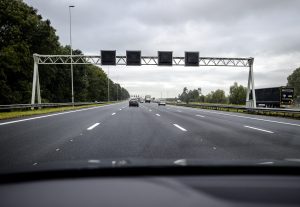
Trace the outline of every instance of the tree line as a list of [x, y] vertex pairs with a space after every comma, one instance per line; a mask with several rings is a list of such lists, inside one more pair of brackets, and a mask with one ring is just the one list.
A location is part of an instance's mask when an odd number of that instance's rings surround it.
[[230, 92], [229, 96], [226, 96], [224, 90], [218, 89], [214, 91], [212, 91], [206, 95], [203, 95], [202, 92], [201, 88], [190, 90], [188, 90], [185, 86], [182, 93], [178, 95], [178, 99], [182, 101], [187, 103], [192, 102], [197, 102], [216, 103], [220, 103], [241, 104], [245, 104], [246, 96], [247, 89], [243, 86], [235, 82], [231, 87], [230, 85]]
[[[33, 67], [33, 59], [32, 55], [35, 53], [42, 54], [57, 54], [66, 55], [70, 54], [70, 47], [61, 45], [55, 29], [51, 25], [50, 20], [43, 20], [41, 15], [38, 14], [36, 9], [29, 6], [20, 0], [1, 0], [0, 3], [0, 94], [0, 104], [29, 103], [31, 98]], [[110, 100], [125, 99], [129, 97], [128, 91], [117, 83], [115, 83], [107, 77], [106, 73], [99, 67], [92, 65], [74, 65], [74, 96], [76, 102], [103, 101], [107, 100], [108, 94], [107, 82], [109, 79], [110, 91]], [[39, 72], [41, 88], [42, 102], [71, 102], [71, 77], [69, 65], [39, 65]], [[79, 55], [84, 54], [79, 50], [73, 50], [73, 55]]]
[[[227, 96], [225, 95], [225, 91], [220, 89], [218, 89], [214, 91], [212, 91], [206, 95], [202, 94], [201, 88], [189, 90], [185, 86], [182, 93], [178, 95], [178, 99], [182, 101], [187, 103], [192, 102], [197, 102], [216, 103], [244, 105], [246, 101], [247, 88], [235, 82], [231, 87], [230, 85], [229, 95]], [[287, 78], [287, 86], [292, 87], [294, 87], [295, 91], [294, 92], [295, 101], [300, 103], [300, 67], [294, 70]]]

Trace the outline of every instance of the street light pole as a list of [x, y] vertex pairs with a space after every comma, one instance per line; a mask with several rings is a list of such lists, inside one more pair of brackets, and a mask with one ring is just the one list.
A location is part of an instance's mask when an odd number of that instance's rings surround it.
[[[117, 94], [117, 102], [118, 100], [118, 88], [119, 90], [118, 86], [118, 82], [116, 82]], [[118, 81], [118, 77], [117, 75], [117, 80], [115, 81]]]
[[109, 67], [108, 65], [108, 69], [107, 82], [107, 91], [108, 89], [107, 94], [108, 92], [107, 96], [107, 100], [109, 103], [110, 99], [110, 95], [109, 84]]
[[71, 82], [72, 98], [72, 104], [74, 107], [74, 92], [73, 77], [73, 66], [72, 61], [73, 63], [72, 58], [72, 34], [71, 36], [72, 31], [71, 28], [72, 30], [71, 25], [71, 8], [76, 7], [72, 5], [69, 6], [69, 10], [70, 26], [70, 47], [71, 63]]
[[116, 84], [117, 88], [117, 102], [118, 100], [118, 84]]

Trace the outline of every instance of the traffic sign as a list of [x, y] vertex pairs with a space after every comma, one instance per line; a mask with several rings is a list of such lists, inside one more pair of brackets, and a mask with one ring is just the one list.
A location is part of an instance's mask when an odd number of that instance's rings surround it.
[[131, 66], [140, 66], [141, 64], [141, 51], [126, 51], [126, 65]]
[[172, 66], [173, 62], [173, 52], [171, 51], [158, 51], [158, 65], [161, 66]]
[[199, 52], [185, 52], [185, 66], [199, 66]]
[[114, 50], [101, 50], [101, 65], [116, 65], [116, 51]]

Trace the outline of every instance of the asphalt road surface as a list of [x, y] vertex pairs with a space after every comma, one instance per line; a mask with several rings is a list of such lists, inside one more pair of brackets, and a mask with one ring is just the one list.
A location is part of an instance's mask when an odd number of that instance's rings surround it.
[[252, 160], [263, 163], [273, 163], [269, 160], [289, 160], [300, 162], [300, 121], [289, 119], [208, 110], [196, 109], [174, 106], [159, 106], [154, 103], [144, 103], [137, 107], [128, 107], [128, 101], [110, 105], [68, 112], [57, 113], [10, 120], [1, 120], [0, 125], [0, 168], [29, 165], [36, 165], [43, 163], [57, 161], [89, 160], [129, 158], [162, 159], [202, 159], [207, 161], [224, 160]]

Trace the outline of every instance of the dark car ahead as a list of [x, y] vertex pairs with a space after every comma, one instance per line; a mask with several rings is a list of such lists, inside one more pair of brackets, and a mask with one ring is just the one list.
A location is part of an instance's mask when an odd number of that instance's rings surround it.
[[139, 107], [139, 104], [137, 99], [130, 99], [129, 102], [129, 107], [134, 106]]

